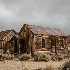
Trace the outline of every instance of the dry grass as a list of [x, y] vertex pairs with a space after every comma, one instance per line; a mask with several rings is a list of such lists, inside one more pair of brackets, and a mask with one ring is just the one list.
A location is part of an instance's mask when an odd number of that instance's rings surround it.
[[61, 66], [64, 65], [67, 60], [65, 59], [59, 62], [60, 61], [53, 61], [45, 62], [41, 62], [27, 61], [22, 62], [24, 61], [17, 61], [11, 60], [1, 61], [0, 64], [0, 69], [3, 70], [55, 70], [53, 69], [58, 70], [59, 70], [63, 67]]
[[[68, 57], [69, 54], [67, 55], [67, 54], [62, 54], [58, 56], [52, 56], [55, 57], [53, 58], [55, 61], [52, 61], [51, 59], [50, 56], [45, 54], [45, 53], [39, 53], [38, 52], [34, 54], [37, 56], [36, 58], [39, 62], [32, 61], [30, 60], [28, 61], [28, 59], [30, 59], [31, 58], [30, 55], [27, 54], [25, 54], [20, 57], [21, 58], [23, 59], [23, 61], [5, 60], [5, 61], [0, 61], [0, 69], [2, 69], [2, 70], [54, 70], [55, 69], [55, 70], [61, 70], [64, 66], [66, 64], [66, 65], [69, 65], [64, 62], [67, 62], [67, 60], [69, 60], [69, 58], [68, 59], [66, 59]], [[10, 55], [8, 56], [8, 54], [6, 55], [4, 54], [1, 56], [5, 58], [9, 58], [10, 59], [11, 56]], [[44, 61], [47, 61], [47, 62], [44, 62]], [[27, 60], [26, 62], [25, 60]], [[59, 60], [59, 61], [56, 60]], [[24, 61], [24, 62], [23, 62]], [[41, 62], [40, 62], [41, 61]], [[60, 61], [60, 62], [59, 62]], [[3, 68], [4, 67], [4, 68]]]
[[44, 68], [39, 68], [35, 70], [53, 70], [55, 69], [51, 66], [53, 65], [49, 65], [48, 67], [48, 65]]
[[23, 69], [25, 70], [30, 70], [27, 68], [27, 67]]
[[66, 61], [63, 65], [63, 66], [61, 70], [67, 70], [67, 68], [70, 70], [70, 60]]

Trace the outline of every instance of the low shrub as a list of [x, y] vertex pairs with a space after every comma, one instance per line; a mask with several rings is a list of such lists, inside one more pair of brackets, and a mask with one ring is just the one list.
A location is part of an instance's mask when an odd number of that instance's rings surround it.
[[70, 60], [69, 60], [63, 64], [63, 66], [61, 70], [70, 70]]
[[63, 60], [63, 56], [59, 55], [56, 57], [58, 61]]
[[50, 56], [44, 53], [36, 52], [34, 55], [34, 61], [46, 61], [46, 62], [50, 60], [51, 59]]
[[29, 60], [31, 58], [30, 54], [24, 54], [20, 56], [19, 59], [19, 60], [24, 61]]
[[61, 55], [52, 55], [51, 60], [55, 61], [59, 60], [57, 61], [63, 60], [63, 56]]
[[13, 56], [12, 56], [9, 54], [2, 54], [2, 59], [7, 60], [13, 60]]
[[66, 58], [70, 58], [70, 54], [68, 53], [69, 54], [64, 54], [60, 55], [63, 56], [64, 60]]
[[56, 55], [52, 55], [51, 58], [51, 60], [56, 61], [57, 60], [57, 56]]
[[51, 60], [55, 61], [58, 60], [58, 61], [62, 60], [66, 58], [70, 58], [70, 54], [61, 54], [59, 55], [53, 55], [51, 56]]
[[35, 52], [34, 55], [34, 61], [39, 61], [39, 56], [40, 56], [42, 55], [38, 52]]
[[70, 54], [69, 53], [67, 54], [62, 54], [59, 56], [63, 58], [61, 59], [70, 58]]
[[67, 54], [63, 54], [63, 57], [64, 59], [69, 57], [68, 56]]

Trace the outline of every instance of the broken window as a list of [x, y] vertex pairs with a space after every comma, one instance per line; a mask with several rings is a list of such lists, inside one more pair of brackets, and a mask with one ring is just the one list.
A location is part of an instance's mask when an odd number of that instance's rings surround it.
[[36, 36], [36, 42], [39, 43], [41, 42], [41, 37], [40, 36]]
[[36, 36], [36, 47], [39, 48], [41, 47], [41, 37], [40, 36]]

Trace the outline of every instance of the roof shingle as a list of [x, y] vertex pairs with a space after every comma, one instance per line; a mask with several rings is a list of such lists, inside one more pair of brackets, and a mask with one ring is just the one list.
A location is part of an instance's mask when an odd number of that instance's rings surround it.
[[67, 36], [66, 33], [65, 33], [61, 30], [57, 28], [45, 27], [32, 25], [27, 25], [30, 30], [35, 34], [47, 34], [52, 35], [63, 36]]

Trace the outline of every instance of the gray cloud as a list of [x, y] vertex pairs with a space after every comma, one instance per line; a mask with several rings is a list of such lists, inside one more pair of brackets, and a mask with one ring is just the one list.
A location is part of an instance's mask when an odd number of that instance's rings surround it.
[[48, 27], [54, 27], [59, 28], [63, 30], [68, 34], [70, 34], [69, 29], [70, 31], [69, 25], [70, 25], [69, 21], [70, 23], [70, 0], [0, 0], [0, 30], [12, 29], [12, 28], [18, 31], [19, 31], [23, 24], [25, 23], [30, 24], [43, 26]]

